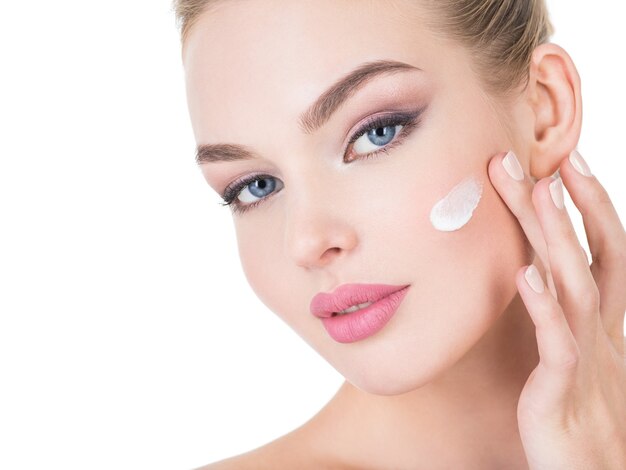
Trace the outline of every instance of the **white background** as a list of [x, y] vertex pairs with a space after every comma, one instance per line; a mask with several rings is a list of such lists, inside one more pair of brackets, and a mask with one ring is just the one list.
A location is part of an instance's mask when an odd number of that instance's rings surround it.
[[[230, 215], [206, 185], [193, 161], [194, 143], [186, 107], [178, 35], [168, 0], [116, 0], [101, 2], [4, 1], [0, 13], [0, 307], [0, 467], [8, 469], [187, 469], [252, 449], [294, 429], [315, 414], [336, 391], [343, 378], [254, 296], [241, 272]], [[576, 62], [583, 81], [584, 125], [579, 148], [610, 193], [623, 221], [626, 217], [625, 160], [624, 7], [612, 0], [583, 1], [548, 1], [557, 34], [552, 39], [566, 48]], [[576, 220], [580, 239], [585, 240], [581, 223]], [[568, 200], [570, 215], [580, 216]]]

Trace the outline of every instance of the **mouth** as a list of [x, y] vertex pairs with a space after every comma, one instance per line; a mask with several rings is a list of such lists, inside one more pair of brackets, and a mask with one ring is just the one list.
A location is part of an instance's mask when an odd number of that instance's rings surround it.
[[358, 304], [354, 306], [352, 306], [339, 312], [332, 312], [332, 317], [337, 316], [346, 315], [346, 314], [361, 310], [364, 308], [369, 306], [373, 304], [375, 302], [366, 302], [364, 303]]
[[333, 294], [324, 294], [315, 297], [311, 303], [311, 312], [320, 319], [330, 337], [340, 343], [350, 343], [370, 337], [382, 329], [397, 311], [402, 301], [408, 292], [410, 286], [367, 285], [359, 284], [344, 285]]
[[359, 305], [345, 309], [339, 312], [333, 312], [329, 315], [321, 318], [324, 327], [331, 338], [340, 343], [349, 343], [368, 338], [384, 328], [384, 327], [394, 315], [398, 309], [403, 299], [409, 290], [409, 285], [374, 302], [369, 301], [359, 308]]
[[409, 285], [367, 284], [345, 284], [340, 286], [331, 293], [318, 293], [312, 300], [310, 304], [310, 310], [313, 315], [320, 318], [326, 318], [338, 316], [342, 316], [368, 309], [371, 305], [392, 294], [408, 287]]

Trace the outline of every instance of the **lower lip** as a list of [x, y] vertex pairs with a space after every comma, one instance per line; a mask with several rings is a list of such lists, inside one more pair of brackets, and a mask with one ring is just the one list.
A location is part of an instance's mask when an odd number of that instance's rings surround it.
[[321, 319], [324, 326], [329, 335], [336, 341], [342, 343], [350, 343], [364, 339], [373, 335], [382, 329], [395, 313], [408, 290], [408, 286], [362, 309], [350, 313]]

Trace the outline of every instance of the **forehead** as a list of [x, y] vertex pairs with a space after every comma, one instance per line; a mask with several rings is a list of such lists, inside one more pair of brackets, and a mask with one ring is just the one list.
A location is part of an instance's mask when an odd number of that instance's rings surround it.
[[[193, 127], [197, 142], [224, 140], [224, 130], [234, 128], [226, 123], [256, 122], [260, 113], [274, 113], [294, 120], [331, 83], [359, 64], [384, 59], [406, 62], [427, 71], [441, 62], [441, 47], [423, 26], [422, 15], [412, 1], [364, 0], [273, 0], [261, 1], [239, 0], [222, 2], [201, 16], [190, 32], [185, 45], [184, 60], [188, 102]], [[231, 135], [226, 138], [239, 142], [246, 137]], [[209, 134], [219, 128], [220, 136]]]

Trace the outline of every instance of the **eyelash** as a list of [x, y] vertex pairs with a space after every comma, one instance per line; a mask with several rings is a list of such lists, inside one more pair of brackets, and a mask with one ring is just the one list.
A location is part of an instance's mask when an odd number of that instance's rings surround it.
[[[408, 114], [395, 114], [372, 117], [365, 122], [353, 135], [348, 142], [348, 149], [357, 140], [371, 130], [388, 127], [403, 126], [399, 133], [392, 142], [378, 150], [362, 155], [356, 156], [360, 160], [371, 158], [383, 153], [387, 154], [389, 151], [402, 143], [420, 123], [424, 108]], [[263, 198], [248, 204], [241, 204], [236, 199], [240, 192], [248, 185], [256, 181], [268, 178], [273, 178], [273, 176], [265, 174], [258, 174], [244, 177], [234, 181], [225, 189], [222, 197], [223, 202], [219, 203], [224, 206], [231, 206], [231, 209], [234, 214], [241, 214], [255, 207], [269, 198], [267, 197]]]

